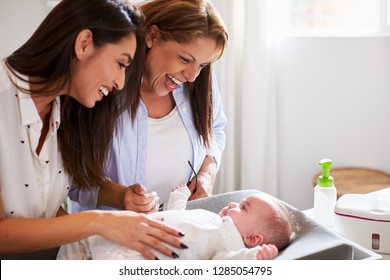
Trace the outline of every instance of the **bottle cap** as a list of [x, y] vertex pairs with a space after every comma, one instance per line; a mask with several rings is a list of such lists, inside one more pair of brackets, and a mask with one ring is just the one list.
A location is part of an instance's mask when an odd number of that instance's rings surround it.
[[322, 159], [319, 163], [319, 164], [322, 168], [322, 175], [318, 177], [318, 179], [317, 184], [322, 187], [332, 187], [334, 183], [334, 180], [332, 176], [330, 176], [330, 168], [332, 164], [332, 160], [328, 159]]

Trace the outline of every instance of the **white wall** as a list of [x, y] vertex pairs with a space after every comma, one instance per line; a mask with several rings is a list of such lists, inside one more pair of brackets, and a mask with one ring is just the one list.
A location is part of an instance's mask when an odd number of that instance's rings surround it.
[[323, 158], [332, 158], [334, 167], [345, 166], [365, 166], [390, 172], [390, 37], [372, 37], [370, 38], [286, 38], [281, 41], [278, 50], [278, 58], [280, 74], [278, 83], [279, 89], [280, 177], [282, 199], [301, 209], [312, 207], [313, 198], [311, 178], [321, 170], [317, 162]]
[[0, 0], [0, 59], [1, 59], [10, 54], [23, 44], [32, 34], [46, 15], [47, 11], [46, 0]]
[[[286, 38], [281, 41], [278, 50], [278, 65], [280, 72], [278, 83], [279, 89], [279, 129], [281, 198], [299, 209], [312, 208], [313, 198], [311, 179], [320, 169], [317, 163], [323, 158], [331, 158], [334, 162], [334, 166], [366, 166], [390, 172], [390, 37], [374, 38]], [[47, 11], [46, 0], [0, 0], [0, 58], [8, 55], [28, 39], [44, 17]]]

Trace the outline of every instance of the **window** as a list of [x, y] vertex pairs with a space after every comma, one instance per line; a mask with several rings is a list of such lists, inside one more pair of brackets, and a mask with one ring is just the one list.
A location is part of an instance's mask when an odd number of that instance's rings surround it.
[[292, 34], [296, 33], [300, 34], [317, 35], [340, 35], [351, 34], [349, 35], [385, 34], [390, 35], [390, 0], [283, 0], [283, 10], [284, 28], [285, 32]]

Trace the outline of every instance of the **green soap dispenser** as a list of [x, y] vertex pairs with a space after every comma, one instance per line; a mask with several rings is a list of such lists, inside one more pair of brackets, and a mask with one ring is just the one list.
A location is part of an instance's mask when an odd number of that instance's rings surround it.
[[332, 176], [330, 176], [330, 171], [332, 163], [332, 160], [328, 159], [323, 159], [318, 163], [322, 168], [322, 175], [318, 177], [317, 184], [314, 189], [314, 217], [316, 221], [325, 226], [329, 227], [333, 227], [335, 218], [334, 209], [336, 204], [337, 198], [337, 191], [334, 184], [334, 180]]

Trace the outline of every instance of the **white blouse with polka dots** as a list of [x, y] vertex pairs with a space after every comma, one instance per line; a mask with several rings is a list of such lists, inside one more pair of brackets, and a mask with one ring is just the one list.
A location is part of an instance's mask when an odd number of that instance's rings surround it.
[[3, 218], [12, 217], [37, 218], [54, 217], [67, 195], [70, 184], [70, 179], [63, 169], [61, 157], [58, 149], [57, 130], [60, 124], [60, 101], [59, 96], [54, 100], [50, 120], [50, 127], [39, 156], [36, 151], [43, 124], [31, 96], [18, 90], [11, 81], [10, 76], [19, 85], [24, 88], [29, 88], [28, 83], [19, 80], [9, 72], [3, 61], [0, 65], [0, 168], [0, 196], [3, 206]]

